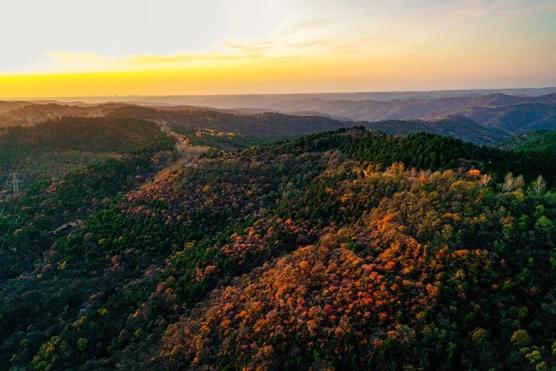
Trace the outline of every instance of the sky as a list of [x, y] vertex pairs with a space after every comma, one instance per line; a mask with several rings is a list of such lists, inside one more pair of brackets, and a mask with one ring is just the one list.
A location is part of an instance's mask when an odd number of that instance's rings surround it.
[[341, 0], [0, 0], [0, 98], [141, 95], [218, 94], [422, 90], [555, 86], [556, 82], [556, 0]]

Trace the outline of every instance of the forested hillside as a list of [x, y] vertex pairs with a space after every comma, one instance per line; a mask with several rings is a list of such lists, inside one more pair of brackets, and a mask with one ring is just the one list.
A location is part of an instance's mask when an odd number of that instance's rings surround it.
[[[59, 235], [79, 226], [84, 218], [93, 210], [102, 205], [117, 194], [143, 182], [146, 176], [153, 173], [173, 160], [174, 142], [153, 123], [131, 119], [66, 118], [26, 128], [11, 128], [0, 135], [0, 180], [3, 187], [0, 196], [0, 261], [2, 265], [0, 277], [16, 277], [34, 264], [35, 260]], [[18, 193], [14, 194], [13, 181], [17, 182]]]
[[548, 157], [556, 156], [556, 151], [554, 151], [556, 144], [556, 131], [538, 131], [519, 135], [500, 143], [499, 147], [503, 149], [508, 149], [523, 153], [532, 153]]
[[38, 179], [48, 179], [61, 176], [67, 173], [104, 159], [117, 159], [127, 155], [155, 151], [165, 146], [170, 149], [174, 143], [153, 123], [135, 119], [125, 118], [120, 119], [67, 117], [59, 119], [46, 121], [33, 126], [7, 128], [0, 133], [0, 184], [4, 184], [8, 175], [16, 174], [24, 186], [30, 184]]
[[[153, 140], [151, 150], [90, 166], [48, 187], [40, 187], [4, 204], [6, 210], [16, 206], [22, 214], [12, 225], [4, 211], [0, 220], [0, 236], [7, 236], [9, 242], [1, 246], [0, 323], [0, 368], [52, 370], [172, 369], [500, 369], [549, 369], [556, 366], [556, 254], [555, 246], [556, 198], [553, 165], [537, 160], [536, 155], [486, 148], [431, 134], [416, 134], [400, 138], [356, 127], [237, 150], [213, 149], [195, 160], [179, 161], [148, 178], [157, 166], [155, 154], [169, 146], [165, 140]], [[75, 227], [48, 233], [55, 220], [72, 220], [78, 216], [80, 221]]]
[[363, 123], [367, 128], [380, 131], [392, 135], [405, 136], [418, 133], [425, 133], [438, 134], [448, 136], [477, 144], [488, 145], [494, 145], [509, 138], [509, 134], [501, 130], [493, 128], [486, 128], [463, 116], [451, 116], [443, 119], [428, 122], [420, 120], [390, 120], [367, 123]]
[[[11, 102], [0, 106], [0, 126], [28, 126], [40, 124], [46, 121], [58, 121], [65, 118], [117, 118], [145, 120], [167, 124], [174, 129], [204, 144], [222, 146], [228, 149], [244, 147], [254, 144], [344, 128], [360, 125], [390, 134], [403, 136], [423, 132], [449, 136], [477, 144], [492, 145], [507, 139], [511, 135], [503, 128], [497, 128], [495, 124], [486, 126], [461, 115], [455, 115], [448, 111], [442, 116], [436, 116], [427, 120], [416, 120], [417, 116], [409, 116], [402, 120], [383, 120], [368, 122], [355, 122], [341, 118], [324, 116], [318, 113], [290, 114], [252, 110], [221, 110], [190, 106], [153, 107], [122, 103], [108, 103], [95, 105], [50, 103], [46, 104]], [[498, 100], [486, 100], [494, 103]], [[7, 112], [1, 112], [3, 106]], [[434, 106], [441, 106], [437, 101]]]

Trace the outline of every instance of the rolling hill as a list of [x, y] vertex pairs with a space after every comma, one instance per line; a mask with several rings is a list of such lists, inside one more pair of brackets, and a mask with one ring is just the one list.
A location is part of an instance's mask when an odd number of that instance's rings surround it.
[[507, 135], [519, 134], [530, 131], [556, 128], [554, 117], [556, 110], [556, 94], [553, 89], [538, 90], [536, 94], [530, 94], [519, 90], [483, 91], [476, 91], [393, 93], [314, 94], [284, 95], [213, 96], [144, 98], [143, 102], [154, 102], [170, 104], [188, 103], [223, 109], [264, 110], [288, 113], [310, 112], [317, 115], [323, 115], [334, 118], [369, 122], [398, 120], [413, 120], [418, 119], [429, 122], [440, 120], [455, 116], [464, 116], [480, 125], [505, 131]]
[[14, 110], [25, 106], [31, 104], [31, 103], [23, 101], [0, 101], [0, 115]]
[[556, 131], [540, 131], [519, 135], [514, 137], [501, 143], [499, 147], [503, 149], [509, 149], [522, 154], [531, 156], [532, 155], [539, 159], [538, 160], [548, 164], [556, 164]]
[[[151, 102], [134, 104], [120, 102], [115, 103], [88, 104], [75, 102], [66, 104], [52, 102], [40, 103], [15, 102], [5, 103], [0, 113], [0, 126], [31, 125], [50, 119], [66, 117], [126, 117], [152, 120], [156, 122], [165, 122], [185, 135], [196, 136], [201, 142], [214, 143], [219, 142], [228, 148], [348, 127], [361, 124], [394, 135], [406, 135], [418, 132], [425, 132], [451, 136], [478, 144], [495, 145], [506, 140], [511, 136], [541, 130], [556, 129], [556, 93], [541, 95], [511, 95], [499, 92], [487, 94], [461, 92], [460, 96], [452, 94], [428, 94], [390, 95], [389, 99], [371, 101], [372, 94], [320, 94], [310, 95], [183, 97], [168, 98], [168, 102], [182, 102], [205, 103], [219, 108], [210, 108], [185, 105], [161, 105], [165, 98], [155, 99]], [[234, 106], [247, 102], [246, 106]]]
[[0, 183], [5, 184], [6, 178], [15, 172], [23, 185], [31, 184], [35, 181], [55, 178], [99, 161], [109, 159], [120, 159], [126, 156], [141, 152], [149, 153], [163, 145], [171, 148], [173, 142], [162, 133], [157, 125], [150, 122], [126, 118], [119, 119], [112, 118], [65, 117], [58, 119], [44, 121], [36, 125], [23, 127], [10, 127], [0, 134]]
[[554, 147], [556, 144], [556, 131], [536, 131], [538, 132], [533, 132], [516, 136], [503, 143], [499, 146], [504, 149], [509, 149], [521, 152], [530, 153], [547, 153], [553, 151]]
[[135, 117], [145, 119], [164, 121], [177, 130], [182, 130], [183, 133], [196, 133], [202, 137], [210, 136], [206, 129], [215, 131], [214, 135], [224, 136], [228, 134], [237, 135], [236, 141], [247, 140], [248, 143], [259, 140], [265, 141], [298, 136], [360, 125], [374, 130], [378, 130], [393, 135], [406, 135], [421, 132], [425, 132], [451, 136], [460, 139], [479, 144], [493, 144], [505, 139], [510, 135], [496, 128], [487, 128], [461, 116], [454, 116], [430, 122], [418, 120], [394, 120], [374, 122], [356, 122], [333, 119], [328, 117], [305, 115], [301, 116], [276, 113], [235, 113], [195, 108], [182, 109], [152, 108], [133, 106], [128, 106], [114, 109], [107, 115], [115, 117]]
[[97, 105], [66, 105], [55, 103], [33, 104], [13, 109], [0, 116], [0, 126], [30, 125], [66, 117], [84, 117], [88, 118], [101, 117], [133, 118], [161, 123], [163, 122], [200, 143], [220, 143], [227, 148], [238, 147], [263, 142], [361, 125], [393, 135], [406, 135], [419, 132], [425, 132], [451, 136], [474, 143], [491, 145], [507, 138], [510, 135], [503, 130], [492, 127], [485, 127], [461, 116], [452, 116], [442, 119], [429, 121], [419, 120], [391, 120], [375, 122], [356, 122], [315, 115], [307, 112], [295, 115], [270, 112], [250, 112], [219, 110], [190, 106], [153, 107], [119, 103], [108, 103]]
[[520, 134], [542, 130], [552, 130], [556, 129], [556, 104], [534, 103], [528, 103], [509, 106], [493, 107], [469, 108], [460, 113], [472, 119], [486, 127], [495, 128], [499, 129], [511, 134]]
[[443, 119], [433, 121], [413, 120], [391, 120], [374, 122], [365, 124], [366, 128], [382, 131], [391, 135], [400, 135], [404, 136], [421, 132], [428, 133], [433, 133], [447, 136], [478, 144], [489, 145], [493, 145], [507, 139], [511, 136], [505, 131], [494, 128], [490, 128], [482, 126], [464, 116], [451, 116]]
[[[464, 369], [550, 367], [556, 363], [552, 352], [556, 330], [553, 310], [556, 270], [553, 264], [556, 214], [552, 165], [536, 161], [534, 155], [503, 151], [426, 133], [395, 137], [360, 127], [315, 134], [240, 150], [211, 152], [173, 164], [148, 177], [157, 167], [151, 160], [168, 145], [153, 138], [155, 146], [119, 161], [109, 160], [68, 174], [8, 202], [0, 215], [0, 234], [8, 243], [1, 245], [0, 308], [0, 367], [47, 369], [216, 369], [257, 368], [277, 369], [376, 368]], [[9, 219], [13, 207], [19, 210], [15, 219]], [[509, 171], [526, 177], [506, 175]]]

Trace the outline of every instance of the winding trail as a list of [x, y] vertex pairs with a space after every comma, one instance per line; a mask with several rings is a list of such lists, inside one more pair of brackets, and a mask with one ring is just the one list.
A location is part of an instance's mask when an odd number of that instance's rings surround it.
[[187, 166], [192, 166], [192, 161], [200, 156], [199, 155], [207, 151], [210, 147], [203, 146], [199, 146], [191, 145], [190, 140], [185, 136], [174, 131], [169, 125], [167, 121], [163, 120], [151, 120], [154, 122], [160, 127], [161, 131], [174, 139], [176, 143], [175, 144], [176, 151], [180, 154], [180, 162], [184, 163], [186, 167]]

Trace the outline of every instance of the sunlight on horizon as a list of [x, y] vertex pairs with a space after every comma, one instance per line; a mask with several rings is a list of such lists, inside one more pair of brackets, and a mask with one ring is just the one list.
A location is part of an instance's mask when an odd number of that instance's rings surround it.
[[373, 2], [350, 0], [341, 4], [331, 1], [216, 0], [193, 4], [177, 1], [122, 1], [114, 4], [105, 0], [80, 4], [67, 0], [59, 0], [45, 4], [27, 0], [16, 3], [0, 0], [0, 32], [5, 40], [0, 61], [0, 98], [105, 95], [225, 94], [336, 91], [401, 90], [545, 86], [556, 85], [556, 1], [503, 1], [472, 0], [468, 1], [400, 0]]

